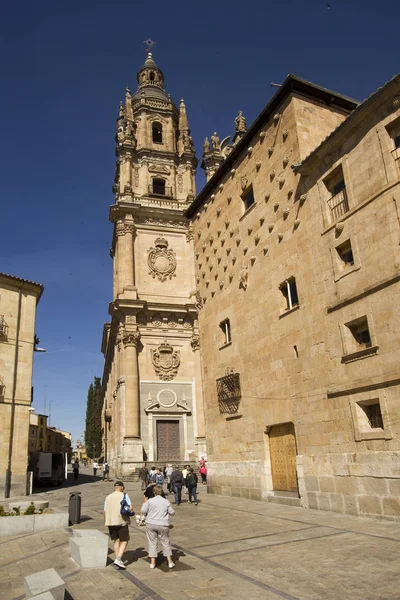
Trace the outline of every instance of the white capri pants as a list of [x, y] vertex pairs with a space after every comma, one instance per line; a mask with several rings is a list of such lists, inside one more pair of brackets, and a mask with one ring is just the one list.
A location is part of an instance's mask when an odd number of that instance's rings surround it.
[[148, 554], [150, 558], [157, 558], [157, 542], [159, 538], [162, 546], [163, 551], [163, 555], [166, 557], [172, 556], [172, 552], [169, 537], [169, 527], [151, 524], [146, 524], [146, 531], [148, 543]]

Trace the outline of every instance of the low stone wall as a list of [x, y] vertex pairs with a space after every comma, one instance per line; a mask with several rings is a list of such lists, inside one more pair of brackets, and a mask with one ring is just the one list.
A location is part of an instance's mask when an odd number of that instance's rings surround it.
[[301, 456], [297, 456], [297, 465], [299, 477], [299, 487], [302, 504], [305, 508], [327, 510], [354, 515], [392, 518], [400, 521], [400, 452], [392, 452], [382, 451], [378, 452], [351, 453]]
[[64, 528], [68, 527], [68, 513], [64, 512], [55, 512], [50, 514], [30, 515], [25, 515], [6, 517], [0, 517], [0, 537], [24, 535], [45, 531]]

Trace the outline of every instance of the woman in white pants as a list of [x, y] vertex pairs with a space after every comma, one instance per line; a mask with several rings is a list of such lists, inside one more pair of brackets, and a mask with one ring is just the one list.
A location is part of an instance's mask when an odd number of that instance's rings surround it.
[[144, 503], [140, 512], [146, 517], [146, 529], [148, 544], [148, 554], [151, 560], [150, 568], [154, 569], [156, 565], [157, 549], [157, 543], [159, 539], [162, 546], [164, 555], [167, 559], [169, 568], [173, 568], [175, 565], [172, 559], [172, 552], [169, 537], [169, 515], [174, 515], [175, 513], [169, 501], [161, 496], [162, 488], [158, 486], [154, 486], [154, 498], [151, 498]]

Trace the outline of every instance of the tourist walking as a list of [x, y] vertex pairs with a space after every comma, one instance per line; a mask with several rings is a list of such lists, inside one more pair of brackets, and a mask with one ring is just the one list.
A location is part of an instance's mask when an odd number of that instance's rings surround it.
[[164, 476], [161, 469], [159, 467], [156, 472], [156, 485], [160, 486], [161, 488], [162, 490], [163, 488], [164, 480]]
[[183, 483], [183, 476], [181, 471], [177, 468], [172, 472], [171, 477], [171, 488], [174, 493], [175, 497], [175, 503], [176, 505], [180, 505], [181, 501], [182, 487]]
[[155, 485], [154, 490], [155, 496], [143, 504], [141, 512], [146, 518], [146, 529], [148, 544], [148, 554], [151, 560], [150, 569], [156, 568], [157, 549], [157, 543], [159, 540], [162, 546], [163, 554], [167, 559], [169, 568], [173, 568], [175, 565], [172, 559], [172, 552], [169, 537], [169, 515], [174, 515], [175, 512], [169, 501], [161, 496], [161, 488]]
[[182, 470], [183, 482], [184, 492], [187, 493], [187, 484], [186, 479], [188, 471], [188, 467], [186, 464]]
[[166, 468], [165, 477], [166, 475], [167, 485], [167, 489], [169, 493], [172, 491], [171, 486], [171, 477], [173, 470], [172, 465], [170, 464], [168, 464]]
[[77, 459], [76, 459], [72, 466], [74, 478], [76, 480], [78, 479], [79, 471], [79, 463]]
[[93, 475], [96, 476], [98, 468], [98, 464], [97, 461], [94, 461], [92, 466], [93, 470]]
[[[146, 500], [154, 497], [154, 489], [156, 485], [155, 481], [154, 483], [150, 483], [144, 492], [145, 502]], [[161, 494], [161, 496], [165, 498], [165, 495], [162, 489]]]
[[130, 538], [129, 532], [130, 516], [121, 515], [121, 502], [124, 497], [132, 512], [134, 508], [129, 497], [125, 492], [124, 483], [117, 480], [114, 484], [114, 492], [108, 495], [105, 500], [104, 507], [104, 512], [105, 524], [108, 528], [110, 537], [114, 544], [115, 559], [113, 564], [122, 569], [126, 568], [122, 560], [126, 547]]
[[146, 466], [145, 462], [140, 469], [139, 472], [139, 478], [141, 482], [141, 489], [142, 491], [146, 489], [149, 479], [149, 472]]
[[197, 489], [198, 479], [197, 475], [194, 471], [193, 468], [189, 467], [186, 479], [188, 492], [188, 502], [191, 503], [194, 501], [194, 503], [197, 507], [198, 503], [197, 494]]
[[207, 484], [207, 467], [204, 465], [200, 467], [199, 471], [201, 476], [203, 486]]
[[107, 460], [104, 460], [102, 467], [103, 478], [103, 482], [107, 477], [107, 481], [109, 481], [109, 464]]
[[156, 467], [154, 466], [152, 466], [149, 473], [149, 482], [156, 482]]
[[201, 457], [200, 462], [199, 460], [199, 465], [200, 467], [204, 467], [206, 466], [206, 462], [207, 462], [204, 457]]

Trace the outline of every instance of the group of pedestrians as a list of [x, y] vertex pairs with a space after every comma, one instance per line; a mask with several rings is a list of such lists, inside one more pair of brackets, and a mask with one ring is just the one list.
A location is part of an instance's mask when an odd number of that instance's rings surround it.
[[[175, 511], [168, 500], [162, 496], [162, 487], [156, 484], [151, 486], [153, 494], [150, 498], [146, 496], [140, 512], [146, 519], [146, 530], [148, 545], [148, 553], [150, 560], [150, 569], [156, 568], [157, 544], [159, 540], [163, 549], [163, 554], [167, 559], [169, 569], [175, 567], [172, 557], [172, 551], [169, 536], [169, 515], [174, 515]], [[105, 526], [108, 526], [110, 538], [114, 543], [115, 560], [114, 565], [121, 569], [127, 569], [122, 559], [130, 537], [129, 531], [130, 517], [121, 514], [121, 503], [128, 504], [133, 514], [134, 508], [122, 482], [117, 480], [114, 484], [114, 491], [105, 498], [104, 511]]]
[[[139, 478], [141, 482], [141, 488], [145, 493], [145, 497], [149, 498], [153, 487], [158, 485], [161, 489], [161, 494], [165, 497], [163, 486], [166, 482], [168, 493], [173, 493], [175, 497], [175, 504], [180, 505], [182, 501], [182, 492], [187, 493], [189, 502], [198, 505], [197, 493], [198, 477], [194, 470], [190, 465], [186, 465], [182, 470], [173, 467], [172, 464], [165, 464], [164, 469], [153, 466], [149, 470], [144, 462], [139, 472]], [[199, 462], [199, 470], [203, 485], [207, 485], [207, 470], [205, 458], [203, 456]]]

